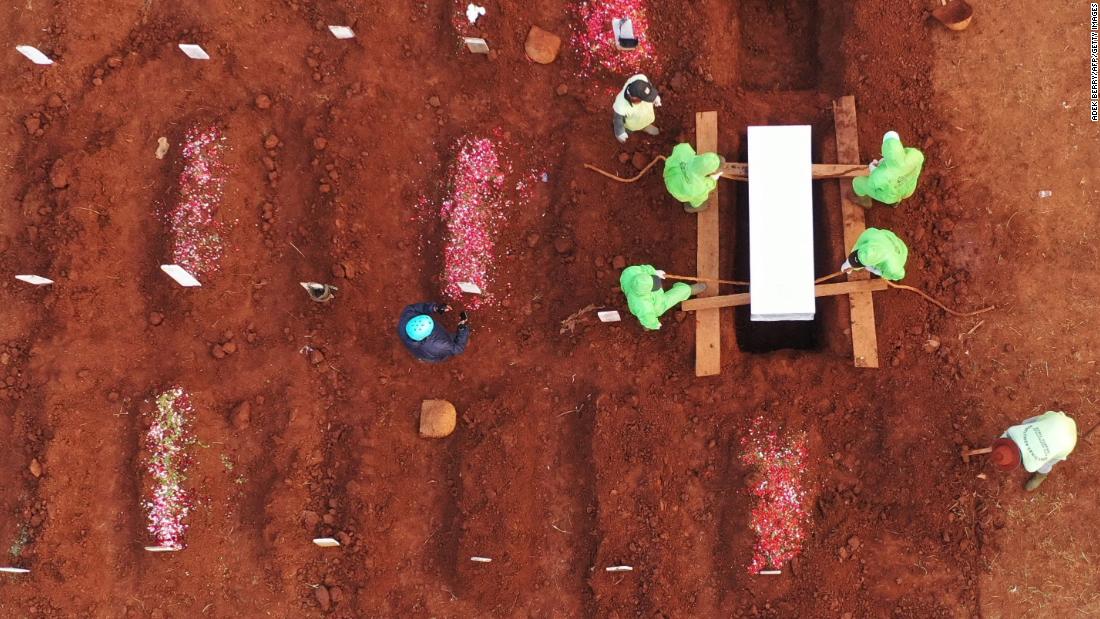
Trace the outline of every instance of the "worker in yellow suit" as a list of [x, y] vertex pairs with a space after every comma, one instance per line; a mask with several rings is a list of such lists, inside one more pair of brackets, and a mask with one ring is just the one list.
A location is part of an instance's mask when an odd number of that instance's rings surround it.
[[659, 317], [679, 303], [706, 290], [706, 284], [698, 283], [690, 286], [681, 282], [675, 283], [668, 292], [663, 289], [663, 283], [666, 273], [649, 265], [628, 266], [621, 274], [620, 285], [627, 298], [629, 311], [637, 317], [644, 328], [648, 330], [658, 330], [661, 326]]
[[1026, 491], [1034, 491], [1047, 477], [1056, 463], [1065, 460], [1075, 448], [1077, 441], [1077, 430], [1075, 421], [1062, 411], [1047, 411], [1042, 415], [1030, 418], [1010, 428], [994, 442], [990, 456], [993, 463], [1001, 470], [1010, 471], [1022, 464], [1025, 470], [1032, 474], [1025, 486]]
[[924, 161], [924, 156], [918, 149], [903, 147], [899, 134], [893, 130], [884, 135], [882, 146], [882, 160], [871, 163], [869, 175], [853, 178], [853, 192], [859, 196], [868, 196], [882, 203], [893, 206], [914, 193]]
[[613, 104], [613, 128], [616, 139], [621, 143], [625, 143], [628, 137], [628, 132], [641, 131], [654, 136], [659, 134], [659, 129], [654, 125], [655, 119], [655, 108], [661, 105], [660, 97], [656, 89], [644, 74], [636, 74], [628, 79], [616, 97]]

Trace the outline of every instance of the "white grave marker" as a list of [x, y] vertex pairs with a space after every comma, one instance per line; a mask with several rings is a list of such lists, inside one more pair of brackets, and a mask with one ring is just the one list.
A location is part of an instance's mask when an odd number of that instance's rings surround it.
[[765, 570], [758, 573], [760, 575], [781, 575], [781, 570]]
[[340, 543], [336, 539], [332, 538], [315, 538], [311, 541], [316, 545], [320, 547], [339, 547]]
[[49, 65], [53, 64], [53, 60], [51, 59], [35, 47], [27, 45], [18, 45], [15, 49], [34, 63], [40, 65]]
[[621, 317], [618, 311], [610, 311], [600, 311], [596, 313], [601, 322], [617, 322], [621, 320]]
[[37, 275], [16, 275], [15, 279], [34, 285], [45, 285], [55, 283], [51, 280]]
[[186, 287], [197, 287], [202, 284], [192, 275], [178, 265], [161, 265], [160, 268], [180, 285]]
[[210, 56], [205, 51], [202, 47], [196, 44], [185, 44], [181, 43], [178, 46], [181, 51], [186, 54], [189, 58], [199, 60], [209, 60]]
[[608, 572], [624, 572], [633, 571], [633, 566], [621, 565], [619, 566], [611, 566], [604, 569]]
[[19, 574], [29, 573], [31, 570], [21, 568], [11, 567], [0, 567], [0, 572], [6, 573]]
[[481, 54], [488, 54], [490, 50], [485, 40], [480, 38], [463, 37], [462, 40], [470, 52]]
[[493, 559], [486, 557], [481, 557], [473, 556], [475, 557], [470, 557], [470, 560], [474, 562], [486, 563], [490, 563]]
[[335, 38], [340, 39], [349, 39], [355, 37], [355, 33], [350, 27], [344, 26], [329, 25], [328, 28]]
[[458, 286], [462, 292], [473, 294], [482, 294], [482, 291], [479, 286], [471, 282], [458, 282]]
[[143, 549], [150, 552], [172, 552], [180, 550], [179, 548], [166, 546], [147, 546]]

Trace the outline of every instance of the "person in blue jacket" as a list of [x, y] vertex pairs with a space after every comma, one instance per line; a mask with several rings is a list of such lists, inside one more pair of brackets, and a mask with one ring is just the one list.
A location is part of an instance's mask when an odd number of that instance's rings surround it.
[[405, 307], [400, 316], [397, 330], [400, 338], [411, 354], [419, 360], [430, 363], [437, 363], [464, 352], [468, 343], [470, 331], [466, 312], [461, 312], [456, 335], [452, 335], [430, 315], [443, 314], [452, 310], [449, 304], [429, 303], [415, 303]]

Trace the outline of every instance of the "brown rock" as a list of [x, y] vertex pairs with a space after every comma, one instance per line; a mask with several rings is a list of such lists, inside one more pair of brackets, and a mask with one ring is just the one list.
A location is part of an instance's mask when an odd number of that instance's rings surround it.
[[456, 410], [453, 404], [445, 400], [423, 400], [421, 409], [419, 433], [422, 438], [442, 438], [448, 436], [454, 431], [456, 423]]
[[556, 92], [557, 95], [562, 96], [568, 94], [568, 86], [563, 83], [557, 87]]
[[251, 404], [246, 400], [241, 402], [233, 409], [231, 421], [234, 428], [238, 430], [246, 429], [250, 425], [251, 411]]
[[331, 268], [331, 272], [334, 277], [338, 278], [342, 278], [345, 276], [345, 272], [344, 268], [342, 264], [333, 264]]
[[265, 94], [260, 94], [255, 98], [254, 102], [255, 108], [262, 110], [266, 110], [270, 108], [272, 104], [270, 97]]
[[149, 314], [148, 321], [150, 325], [156, 326], [162, 324], [164, 317], [160, 312], [153, 312]]
[[540, 64], [550, 64], [557, 58], [561, 45], [561, 39], [556, 35], [533, 25], [528, 34], [525, 44], [525, 52], [529, 59]]
[[348, 279], [353, 279], [356, 273], [354, 263], [349, 262], [345, 262], [340, 264], [342, 265], [344, 272], [344, 277]]
[[264, 147], [269, 150], [275, 149], [279, 143], [279, 139], [276, 134], [272, 133], [266, 137], [264, 143]]
[[51, 185], [56, 189], [63, 189], [69, 186], [69, 171], [67, 163], [62, 159], [57, 159], [51, 167], [49, 174]]
[[50, 94], [46, 104], [48, 108], [55, 109], [59, 108], [63, 106], [63, 101], [59, 94]]
[[621, 270], [626, 267], [627, 262], [624, 256], [620, 255], [615, 255], [612, 260], [612, 265], [614, 269]]
[[122, 58], [117, 56], [111, 56], [107, 61], [107, 65], [111, 68], [118, 68], [122, 66], [123, 62]]
[[557, 253], [565, 255], [571, 253], [575, 247], [574, 241], [568, 237], [559, 237], [554, 239], [554, 247]]
[[321, 609], [326, 611], [331, 608], [331, 601], [328, 589], [323, 585], [319, 585], [315, 590], [315, 597]]
[[307, 527], [313, 527], [320, 523], [321, 519], [319, 515], [315, 511], [306, 510], [302, 512], [302, 519], [304, 523]]
[[42, 466], [36, 458], [32, 459], [29, 465], [29, 471], [35, 478], [39, 478], [43, 472]]
[[211, 349], [211, 354], [214, 358], [219, 359], [225, 358], [226, 354], [221, 345], [214, 344]]
[[429, 105], [434, 108], [437, 108], [441, 106], [441, 99], [437, 96], [432, 96], [429, 100]]
[[40, 119], [36, 116], [29, 116], [24, 119], [24, 126], [27, 133], [32, 135], [36, 133], [39, 129], [41, 125]]
[[618, 156], [618, 160], [622, 163], [624, 163], [629, 162], [631, 158], [630, 154], [625, 152], [621, 152]]
[[648, 157], [644, 154], [640, 152], [635, 152], [632, 157], [631, 160], [632, 165], [638, 170], [642, 170], [650, 161]]
[[222, 348], [224, 352], [228, 355], [234, 354], [238, 349], [238, 345], [234, 342], [230, 341], [222, 344]]
[[318, 137], [313, 140], [313, 145], [315, 149], [319, 151], [324, 150], [327, 146], [327, 140], [322, 137]]
[[325, 355], [321, 351], [316, 349], [312, 349], [309, 354], [309, 360], [311, 364], [316, 365], [320, 364], [325, 358]]

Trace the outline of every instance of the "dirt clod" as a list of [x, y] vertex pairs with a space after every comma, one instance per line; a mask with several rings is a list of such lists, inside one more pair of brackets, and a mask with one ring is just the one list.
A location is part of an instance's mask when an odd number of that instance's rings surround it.
[[268, 95], [264, 94], [261, 94], [256, 96], [254, 100], [254, 104], [256, 108], [262, 110], [266, 110], [270, 108], [272, 104], [272, 101]]
[[162, 324], [164, 317], [162, 313], [154, 311], [149, 314], [148, 319], [149, 324], [155, 326]]
[[274, 150], [279, 144], [279, 138], [273, 133], [266, 137], [263, 145], [266, 149], [270, 150]]
[[52, 186], [56, 189], [63, 189], [69, 187], [69, 168], [67, 163], [62, 159], [57, 159], [51, 167], [49, 177]]
[[640, 152], [637, 152], [632, 155], [631, 162], [634, 168], [640, 171], [651, 161], [645, 154]]
[[246, 429], [249, 426], [251, 417], [251, 403], [246, 400], [241, 402], [233, 409], [232, 416], [232, 424], [235, 429], [240, 430]]
[[36, 478], [42, 477], [43, 470], [42, 466], [36, 458], [31, 460], [28, 468], [31, 474]]
[[527, 57], [538, 64], [550, 64], [557, 58], [561, 45], [561, 38], [556, 35], [537, 26], [532, 26], [528, 34], [524, 47]]
[[331, 608], [331, 598], [328, 589], [323, 585], [318, 585], [314, 592], [315, 597], [321, 609], [326, 611]]

